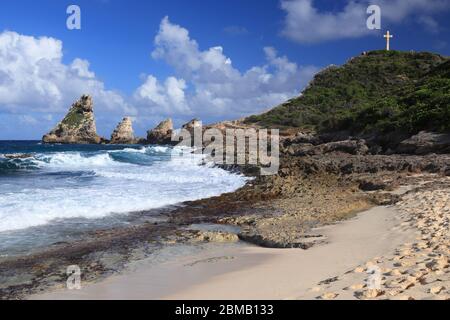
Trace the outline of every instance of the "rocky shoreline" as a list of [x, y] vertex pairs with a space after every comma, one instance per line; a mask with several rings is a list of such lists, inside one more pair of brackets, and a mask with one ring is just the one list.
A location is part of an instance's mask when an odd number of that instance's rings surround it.
[[[71, 243], [58, 243], [43, 251], [20, 257], [0, 259], [0, 298], [5, 299], [16, 299], [64, 285], [67, 278], [66, 266], [76, 264], [83, 270], [83, 281], [96, 281], [121, 270], [131, 261], [146, 257], [163, 247], [185, 243], [220, 242], [234, 242], [238, 239], [261, 246], [276, 248], [294, 248], [307, 249], [322, 242], [322, 236], [311, 231], [315, 227], [348, 218], [372, 206], [397, 203], [402, 197], [390, 191], [400, 186], [416, 184], [425, 179], [436, 179], [450, 174], [450, 155], [443, 154], [415, 155], [392, 155], [352, 154], [351, 150], [334, 150], [325, 153], [301, 156], [293, 155], [283, 148], [279, 173], [272, 176], [258, 176], [253, 166], [234, 166], [226, 169], [239, 171], [254, 178], [240, 189], [217, 197], [189, 202], [173, 207], [138, 213], [142, 216], [158, 217], [158, 222], [146, 222], [133, 226], [91, 232], [78, 241]], [[236, 234], [225, 231], [203, 231], [190, 228], [192, 224], [238, 225], [240, 231]]]
[[[301, 95], [261, 115], [209, 125], [201, 129], [215, 128], [223, 133], [228, 129], [257, 129], [261, 126], [280, 129], [280, 163], [277, 175], [261, 176], [257, 165], [220, 165], [223, 169], [236, 171], [252, 178], [245, 186], [233, 192], [156, 210], [133, 213], [141, 217], [139, 224], [88, 232], [78, 241], [67, 243], [56, 243], [45, 249], [25, 256], [0, 258], [0, 299], [20, 299], [36, 293], [64, 286], [67, 278], [66, 269], [70, 264], [81, 267], [84, 282], [97, 281], [124, 269], [129, 262], [150, 257], [161, 248], [183, 244], [244, 241], [261, 247], [307, 250], [326, 241], [316, 228], [347, 219], [373, 206], [396, 205], [405, 221], [404, 227], [417, 228], [420, 233], [416, 242], [405, 245], [396, 252], [375, 258], [354, 270], [323, 281], [309, 293], [308, 298], [329, 299], [348, 297], [362, 299], [383, 298], [448, 298], [448, 284], [448, 181], [450, 174], [450, 137], [448, 123], [448, 105], [445, 94], [448, 90], [448, 57], [426, 53], [378, 52], [365, 54], [340, 67], [329, 68], [319, 73]], [[155, 144], [174, 145], [172, 135], [176, 131], [171, 119], [165, 120], [141, 138], [134, 136], [131, 117], [124, 117], [108, 140], [97, 135], [92, 97], [84, 94], [71, 108], [62, 121], [42, 139], [44, 143], [91, 144]], [[383, 265], [383, 280], [390, 290], [372, 291], [362, 283], [350, 283], [356, 274], [363, 274], [375, 262]], [[181, 127], [190, 133], [200, 126], [199, 120], [193, 119]], [[218, 231], [193, 228], [199, 224], [226, 226]], [[12, 159], [29, 156], [11, 154], [4, 156]]]
[[[387, 149], [371, 138], [353, 137], [343, 132], [332, 134], [317, 134], [291, 129], [283, 129], [280, 134], [280, 165], [278, 174], [266, 176], [260, 175], [257, 165], [221, 165], [223, 169], [236, 171], [252, 178], [246, 185], [234, 192], [211, 198], [188, 202], [175, 206], [137, 213], [143, 222], [136, 225], [89, 232], [80, 240], [68, 243], [56, 243], [48, 248], [25, 256], [0, 258], [0, 299], [19, 299], [35, 293], [66, 285], [66, 266], [78, 264], [83, 274], [83, 282], [96, 281], [123, 270], [130, 261], [139, 260], [152, 255], [163, 247], [181, 244], [195, 244], [207, 242], [230, 242], [243, 241], [264, 247], [308, 249], [323, 242], [323, 236], [312, 231], [316, 227], [329, 224], [352, 217], [356, 214], [373, 206], [394, 204], [401, 200], [401, 195], [391, 191], [403, 186], [417, 184], [450, 175], [450, 135], [427, 132], [422, 132], [399, 143], [395, 147]], [[75, 103], [63, 121], [42, 140], [48, 143], [135, 143], [172, 144], [173, 123], [169, 118], [147, 133], [147, 139], [140, 139], [134, 136], [131, 118], [125, 117], [113, 133], [110, 141], [99, 137], [95, 130], [92, 97], [85, 95]], [[217, 123], [203, 128], [215, 128], [219, 130], [251, 128], [240, 121]], [[202, 230], [190, 227], [199, 224], [210, 224], [236, 227], [237, 232]], [[196, 129], [201, 123], [195, 119], [181, 127], [189, 131]]]

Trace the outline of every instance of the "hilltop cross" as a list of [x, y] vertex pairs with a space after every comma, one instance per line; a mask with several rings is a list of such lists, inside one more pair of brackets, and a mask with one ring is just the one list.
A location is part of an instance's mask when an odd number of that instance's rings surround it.
[[393, 34], [392, 36], [388, 30], [385, 36], [384, 34], [384, 38], [386, 38], [386, 50], [389, 51], [390, 49], [390, 38], [393, 38]]

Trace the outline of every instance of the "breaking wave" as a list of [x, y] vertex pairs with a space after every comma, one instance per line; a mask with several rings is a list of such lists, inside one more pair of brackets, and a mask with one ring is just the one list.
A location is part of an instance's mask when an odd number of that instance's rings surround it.
[[149, 146], [147, 147], [130, 147], [114, 150], [69, 150], [58, 152], [33, 152], [30, 157], [21, 159], [11, 159], [0, 155], [0, 232], [27, 228], [46, 224], [56, 220], [71, 218], [97, 218], [115, 214], [120, 214], [157, 208], [181, 202], [209, 197], [236, 190], [245, 184], [246, 178], [240, 175], [230, 173], [219, 168], [202, 164], [203, 160], [200, 156], [180, 157], [173, 157], [173, 147]]

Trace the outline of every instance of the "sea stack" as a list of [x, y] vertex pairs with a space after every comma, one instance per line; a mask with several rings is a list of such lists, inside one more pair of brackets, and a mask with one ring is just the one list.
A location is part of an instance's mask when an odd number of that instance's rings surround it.
[[113, 132], [111, 136], [111, 140], [110, 143], [113, 144], [133, 144], [137, 142], [137, 140], [134, 135], [132, 125], [132, 121], [130, 117], [124, 117], [122, 121], [121, 121]]
[[147, 134], [147, 142], [150, 144], [171, 144], [172, 135], [173, 131], [173, 124], [172, 119], [168, 118], [160, 123], [160, 124], [153, 129], [148, 131]]
[[202, 125], [200, 120], [196, 118], [193, 119], [182, 126], [182, 129], [190, 130], [188, 131], [195, 129], [193, 128], [201, 127], [201, 125]]
[[54, 143], [77, 144], [99, 144], [103, 139], [97, 135], [93, 107], [93, 98], [89, 95], [83, 95], [80, 99], [73, 104], [64, 119], [52, 130], [48, 134], [44, 135], [42, 139], [44, 143]]

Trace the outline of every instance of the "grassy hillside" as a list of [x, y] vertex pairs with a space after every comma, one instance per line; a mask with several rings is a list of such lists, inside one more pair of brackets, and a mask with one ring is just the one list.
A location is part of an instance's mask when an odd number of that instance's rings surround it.
[[450, 131], [450, 58], [430, 53], [422, 53], [391, 51], [373, 51], [352, 59], [341, 67], [332, 66], [320, 72], [303, 92], [300, 97], [294, 98], [264, 114], [247, 118], [245, 122], [258, 124], [271, 127], [298, 127], [315, 129], [321, 131], [348, 130], [354, 133], [387, 132], [398, 131], [413, 133], [426, 129], [445, 131]]

